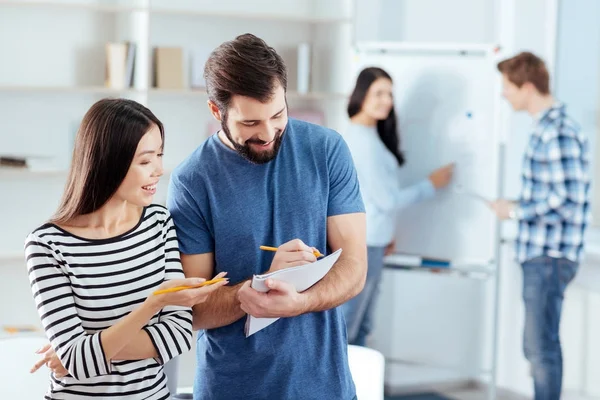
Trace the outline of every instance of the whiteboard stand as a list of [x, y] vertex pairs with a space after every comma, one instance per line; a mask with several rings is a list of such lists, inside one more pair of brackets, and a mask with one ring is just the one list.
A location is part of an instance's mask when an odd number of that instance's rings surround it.
[[[421, 180], [435, 167], [432, 162], [448, 162], [463, 150], [463, 143], [478, 143], [467, 150], [474, 154], [475, 162], [462, 170], [473, 169], [474, 176], [463, 177], [473, 191], [478, 191], [490, 199], [501, 198], [503, 194], [504, 146], [505, 141], [501, 105], [501, 77], [496, 68], [496, 64], [501, 56], [499, 47], [491, 44], [477, 44], [362, 42], [356, 43], [354, 63], [355, 78], [359, 71], [366, 66], [378, 66], [390, 73], [394, 82], [394, 99], [400, 124], [402, 150], [407, 154], [408, 163], [401, 169], [409, 171], [409, 178]], [[454, 363], [435, 363], [430, 353], [420, 358], [417, 351], [399, 351], [391, 335], [397, 335], [396, 342], [409, 338], [418, 343], [421, 339], [415, 331], [406, 334], [402, 325], [395, 328], [393, 308], [407, 310], [391, 302], [379, 301], [378, 308], [389, 307], [384, 311], [377, 311], [387, 324], [380, 324], [382, 342], [386, 341], [384, 353], [387, 363], [419, 367], [431, 367], [464, 372], [466, 376], [487, 382], [487, 400], [496, 400], [496, 392], [500, 285], [499, 270], [501, 263], [501, 224], [489, 209], [482, 204], [468, 203], [467, 207], [464, 200], [442, 196], [428, 204], [412, 206], [411, 211], [398, 225], [406, 232], [395, 238], [399, 252], [452, 260], [477, 259], [478, 263], [453, 264], [450, 268], [407, 266], [392, 255], [385, 258], [385, 272], [404, 271], [416, 274], [430, 274], [434, 269], [436, 285], [445, 277], [462, 278], [481, 281], [483, 285], [490, 285], [493, 295], [485, 287], [472, 291], [480, 296], [473, 302], [485, 302], [485, 307], [476, 308], [477, 321], [471, 321], [483, 350], [464, 356], [486, 361], [477, 363], [482, 368]], [[485, 131], [486, 141], [472, 135], [457, 139], [456, 133]], [[473, 110], [478, 119], [465, 120], [465, 106]], [[451, 141], [444, 142], [444, 129], [454, 136]], [[417, 354], [416, 358], [398, 357], [396, 353]], [[414, 295], [418, 289], [400, 286], [400, 290], [412, 290]], [[465, 310], [466, 318], [456, 323], [462, 324], [472, 314]], [[423, 342], [428, 345], [426, 337], [430, 332], [424, 332]], [[448, 346], [448, 352], [452, 353], [452, 346]], [[386, 294], [399, 288], [395, 286]]]

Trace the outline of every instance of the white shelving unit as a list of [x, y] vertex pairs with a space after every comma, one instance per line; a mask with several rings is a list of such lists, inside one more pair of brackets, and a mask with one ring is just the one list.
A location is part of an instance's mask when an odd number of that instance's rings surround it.
[[[199, 48], [211, 50], [219, 44], [245, 32], [252, 32], [263, 38], [283, 56], [289, 69], [288, 99], [292, 110], [308, 109], [324, 111], [327, 124], [335, 128], [340, 126], [343, 115], [349, 87], [342, 72], [349, 56], [353, 0], [334, 0], [324, 3], [317, 0], [286, 0], [271, 4], [264, 0], [256, 0], [250, 3], [228, 0], [218, 2], [183, 0], [92, 0], [48, 1], [0, 0], [1, 27], [0, 49], [3, 53], [4, 65], [0, 67], [0, 105], [10, 96], [16, 96], [6, 113], [20, 113], [33, 102], [53, 101], [47, 112], [49, 119], [57, 121], [52, 139], [48, 138], [48, 143], [38, 140], [41, 135], [31, 133], [40, 127], [27, 127], [17, 118], [7, 121], [9, 130], [25, 130], [28, 134], [17, 144], [15, 140], [8, 146], [17, 146], [17, 153], [33, 144], [53, 153], [60, 149], [62, 158], [69, 158], [66, 148], [58, 149], [58, 142], [69, 142], [65, 136], [73, 135], [79, 120], [89, 105], [102, 97], [126, 97], [134, 99], [150, 107], [165, 124], [168, 133], [167, 146], [176, 150], [167, 152], [169, 169], [180, 161], [179, 149], [188, 150], [207, 136], [202, 129], [211, 118], [206, 109], [206, 90], [190, 88], [190, 51]], [[133, 87], [119, 90], [104, 87], [104, 43], [130, 41], [137, 44]], [[184, 88], [175, 90], [152, 88], [152, 49], [161, 46], [178, 46], [184, 49]], [[313, 56], [311, 91], [302, 94], [295, 90], [296, 47], [301, 43], [311, 43]], [[18, 43], [10, 38], [18, 29], [20, 37]], [[62, 105], [70, 110], [49, 110]]]
[[[351, 32], [354, 0], [282, 0], [272, 3], [265, 0], [221, 0], [217, 2], [205, 0], [0, 0], [0, 110], [0, 154], [31, 154], [51, 156], [56, 162], [46, 168], [26, 170], [0, 167], [0, 209], [4, 210], [0, 232], [0, 301], [20, 306], [0, 308], [0, 325], [40, 325], [31, 294], [22, 251], [25, 236], [52, 215], [60, 199], [66, 179], [74, 135], [84, 114], [95, 101], [107, 97], [127, 97], [148, 106], [165, 125], [165, 172], [154, 201], [164, 204], [170, 171], [207, 137], [212, 118], [206, 105], [206, 90], [190, 88], [190, 54], [195, 49], [210, 50], [242, 33], [250, 32], [262, 38], [282, 55], [288, 67], [288, 102], [291, 111], [317, 111], [323, 114], [327, 125], [338, 130], [344, 122], [349, 80], [344, 71], [351, 56]], [[125, 41], [136, 42], [136, 59], [133, 87], [118, 90], [105, 87], [105, 43]], [[152, 88], [153, 63], [152, 52], [154, 47], [182, 47], [184, 60], [184, 88], [177, 90]], [[296, 82], [297, 47], [301, 43], [310, 43], [312, 54], [311, 84], [308, 93], [298, 93]], [[192, 386], [195, 356], [191, 353], [181, 357], [180, 386]]]

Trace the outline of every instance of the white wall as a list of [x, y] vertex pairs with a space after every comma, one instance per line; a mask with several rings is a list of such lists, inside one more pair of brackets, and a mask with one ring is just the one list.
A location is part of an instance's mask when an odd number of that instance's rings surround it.
[[357, 0], [357, 14], [356, 39], [362, 41], [400, 41], [423, 42], [478, 43], [489, 43], [494, 41], [494, 19], [492, 14], [494, 10], [494, 2], [490, 0], [456, 0], [450, 1], [428, 0]]

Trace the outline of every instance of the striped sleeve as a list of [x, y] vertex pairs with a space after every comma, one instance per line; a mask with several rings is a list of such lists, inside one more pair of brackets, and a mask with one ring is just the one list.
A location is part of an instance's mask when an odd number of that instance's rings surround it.
[[82, 326], [82, 322], [77, 314], [70, 281], [68, 276], [61, 267], [61, 261], [49, 244], [45, 242], [34, 234], [30, 234], [26, 239], [25, 248], [25, 253], [29, 279], [35, 303], [47, 337], [60, 360], [71, 376], [77, 380], [111, 374], [111, 368], [105, 356], [100, 339], [100, 332], [93, 334], [86, 333]]
[[[158, 322], [144, 328], [148, 334], [156, 349], [159, 356], [158, 362], [165, 363], [169, 360], [191, 349], [191, 343], [193, 335], [192, 328], [192, 313], [191, 308], [187, 307], [173, 306], [165, 306], [161, 312]], [[175, 228], [170, 214], [165, 223], [163, 233], [163, 237], [165, 245], [165, 280], [178, 279], [183, 279], [184, 276], [181, 264], [177, 238]]]

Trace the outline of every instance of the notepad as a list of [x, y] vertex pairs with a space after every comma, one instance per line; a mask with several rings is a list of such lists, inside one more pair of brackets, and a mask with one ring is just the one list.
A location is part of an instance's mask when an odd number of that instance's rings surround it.
[[[338, 259], [343, 250], [339, 248], [336, 252], [315, 262], [300, 266], [288, 268], [273, 272], [268, 274], [254, 275], [252, 280], [251, 287], [260, 292], [268, 292], [269, 290], [265, 281], [270, 278], [287, 282], [292, 284], [298, 292], [303, 292], [311, 287], [325, 276]], [[277, 321], [280, 318], [258, 318], [248, 315], [246, 320], [245, 329], [245, 335], [248, 337], [270, 325]]]

